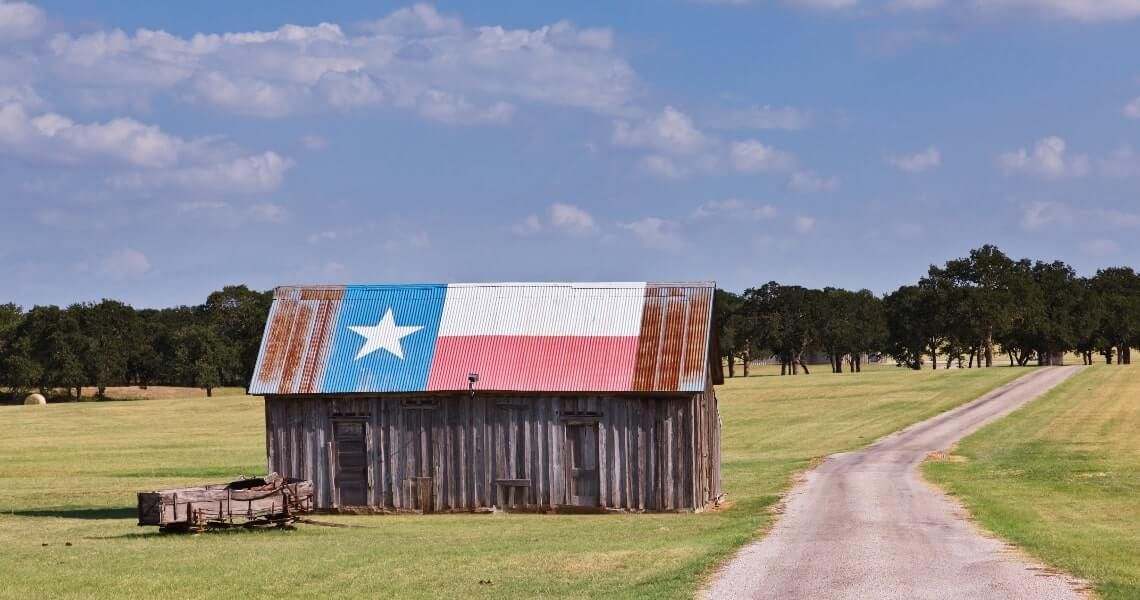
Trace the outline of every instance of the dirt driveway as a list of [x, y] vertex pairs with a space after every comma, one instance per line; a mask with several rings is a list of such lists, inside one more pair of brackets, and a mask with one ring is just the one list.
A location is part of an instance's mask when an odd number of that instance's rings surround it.
[[1029, 563], [995, 539], [985, 537], [965, 519], [962, 509], [919, 478], [918, 466], [931, 453], [948, 449], [963, 437], [1029, 401], [1076, 373], [1081, 367], [1040, 368], [972, 402], [890, 436], [861, 451], [834, 455], [806, 476], [786, 500], [785, 512], [767, 537], [743, 549], [715, 578], [703, 595], [708, 598], [841, 599], [1029, 599], [1038, 600], [1083, 598], [1076, 590], [1079, 584]]

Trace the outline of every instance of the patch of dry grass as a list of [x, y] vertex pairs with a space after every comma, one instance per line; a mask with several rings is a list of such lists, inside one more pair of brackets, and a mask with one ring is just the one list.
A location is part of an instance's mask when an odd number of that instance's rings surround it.
[[724, 486], [732, 503], [722, 510], [699, 514], [623, 515], [547, 515], [323, 516], [319, 518], [368, 526], [349, 530], [302, 525], [293, 532], [265, 531], [166, 537], [135, 526], [135, 491], [223, 480], [239, 473], [261, 473], [265, 460], [262, 400], [241, 396], [165, 400], [0, 407], [0, 546], [3, 550], [1, 598], [310, 597], [617, 597], [678, 598], [691, 596], [714, 566], [772, 522], [771, 507], [791, 484], [795, 474], [827, 454], [857, 448], [893, 431], [967, 401], [1025, 372], [1015, 369], [920, 372], [885, 367], [857, 375], [825, 373], [782, 378], [769, 367], [718, 388], [724, 428]]

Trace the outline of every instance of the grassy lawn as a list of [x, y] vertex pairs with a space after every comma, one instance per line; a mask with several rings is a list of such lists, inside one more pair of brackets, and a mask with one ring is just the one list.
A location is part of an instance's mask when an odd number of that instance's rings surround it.
[[304, 525], [294, 532], [265, 531], [166, 537], [134, 525], [134, 491], [224, 480], [238, 473], [261, 474], [264, 457], [262, 400], [238, 396], [0, 408], [0, 597], [237, 597], [241, 595], [388, 597], [690, 597], [712, 567], [771, 523], [769, 508], [790, 485], [793, 475], [827, 454], [856, 448], [890, 432], [963, 403], [1025, 372], [1010, 368], [922, 372], [883, 367], [859, 375], [820, 373], [798, 377], [777, 378], [770, 367], [719, 388], [724, 430], [724, 478], [731, 505], [721, 511], [702, 514], [561, 516], [535, 515], [480, 515], [321, 517], [367, 527], [341, 530]]
[[1105, 599], [1140, 599], [1140, 372], [1137, 368], [1099, 365], [1086, 370], [1042, 398], [963, 441], [957, 453], [968, 458], [966, 463], [938, 462], [925, 465], [927, 476], [962, 499], [982, 526], [1019, 545], [1048, 564], [1092, 581], [1098, 594]]

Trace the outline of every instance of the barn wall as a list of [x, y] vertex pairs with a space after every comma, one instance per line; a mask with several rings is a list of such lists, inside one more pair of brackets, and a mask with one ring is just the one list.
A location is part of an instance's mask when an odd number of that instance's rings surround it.
[[[336, 420], [365, 421], [369, 506], [389, 510], [468, 511], [493, 507], [544, 510], [571, 504], [568, 430], [577, 426], [596, 429], [597, 505], [603, 508], [654, 511], [699, 509], [720, 497], [720, 423], [710, 381], [705, 393], [689, 396], [638, 398], [611, 396], [448, 396], [318, 397], [272, 396], [265, 399], [269, 469], [286, 476], [313, 480], [318, 508], [346, 508], [337, 495], [333, 425]], [[430, 506], [420, 507], [416, 477], [430, 478]]]

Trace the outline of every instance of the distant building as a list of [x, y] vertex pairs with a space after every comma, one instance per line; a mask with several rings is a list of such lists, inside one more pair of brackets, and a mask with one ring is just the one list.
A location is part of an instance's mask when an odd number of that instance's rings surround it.
[[715, 285], [709, 283], [490, 283], [480, 284], [283, 287], [277, 288], [249, 393], [265, 396], [268, 468], [285, 476], [313, 480], [318, 509], [379, 511], [572, 510], [688, 511], [701, 509], [720, 499], [720, 422], [710, 366], [720, 364], [710, 330]]

